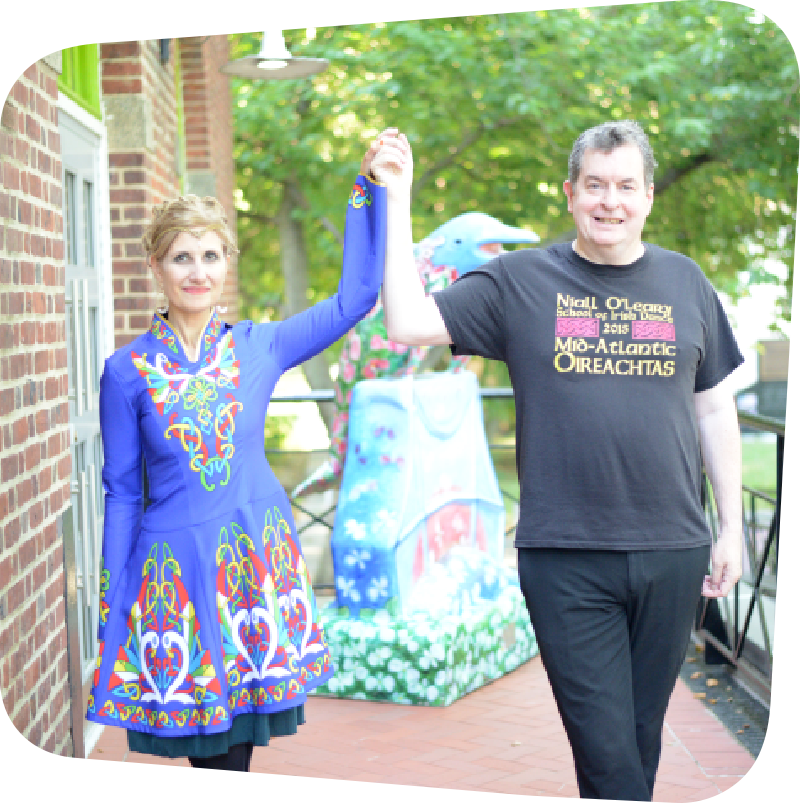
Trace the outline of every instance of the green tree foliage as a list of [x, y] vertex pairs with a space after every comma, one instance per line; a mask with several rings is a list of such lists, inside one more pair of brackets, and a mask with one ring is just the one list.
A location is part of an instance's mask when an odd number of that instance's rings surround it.
[[[331, 67], [306, 81], [234, 81], [237, 180], [239, 197], [240, 288], [245, 313], [281, 317], [332, 292], [339, 277], [344, 212], [350, 187], [367, 144], [385, 125], [397, 125], [408, 134], [415, 152], [414, 233], [417, 240], [458, 213], [476, 209], [537, 232], [545, 242], [572, 238], [574, 229], [561, 189], [572, 141], [586, 127], [610, 119], [635, 118], [648, 130], [658, 161], [655, 203], [644, 238], [694, 257], [718, 288], [738, 297], [754, 282], [776, 281], [769, 260], [781, 260], [790, 274], [787, 284], [790, 304], [797, 190], [799, 69], [791, 45], [778, 27], [747, 7], [709, 0], [675, 2], [441, 19], [286, 32], [287, 45], [295, 56], [328, 57]], [[232, 36], [235, 58], [258, 50], [258, 34]], [[301, 296], [288, 297], [285, 278], [302, 275]]]

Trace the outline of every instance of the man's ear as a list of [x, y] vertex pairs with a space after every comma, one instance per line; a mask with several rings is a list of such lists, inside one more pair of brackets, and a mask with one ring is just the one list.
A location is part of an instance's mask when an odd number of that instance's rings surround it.
[[563, 182], [563, 191], [567, 198], [568, 202], [568, 210], [571, 214], [573, 211], [572, 205], [573, 201], [573, 189], [570, 181], [568, 179]]

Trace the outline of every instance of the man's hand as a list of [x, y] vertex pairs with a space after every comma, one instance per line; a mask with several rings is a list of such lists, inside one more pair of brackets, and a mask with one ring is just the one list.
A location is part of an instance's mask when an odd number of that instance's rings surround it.
[[362, 160], [360, 170], [361, 174], [369, 176], [382, 183], [395, 184], [395, 177], [404, 176], [408, 185], [413, 171], [413, 165], [410, 146], [404, 134], [399, 134], [399, 129], [390, 126], [380, 133], [373, 142]]
[[712, 598], [726, 597], [742, 575], [742, 537], [741, 530], [720, 533], [712, 550], [712, 574], [705, 577], [702, 589], [702, 596]]
[[371, 171], [374, 178], [386, 186], [388, 194], [405, 200], [409, 198], [413, 174], [413, 159], [410, 146], [405, 135], [398, 133], [397, 129], [386, 129], [378, 138], [380, 146], [371, 163]]

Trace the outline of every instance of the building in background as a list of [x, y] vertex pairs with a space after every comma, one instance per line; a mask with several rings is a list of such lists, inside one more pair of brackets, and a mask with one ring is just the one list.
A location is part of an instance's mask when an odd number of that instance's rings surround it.
[[739, 410], [779, 419], [785, 419], [786, 413], [789, 361], [789, 350], [790, 342], [787, 338], [779, 340], [760, 340], [756, 346], [757, 368], [757, 381], [740, 390], [736, 394], [737, 405]]
[[[13, 724], [32, 743], [54, 753], [81, 756], [87, 754], [99, 734], [84, 718], [86, 691], [96, 662], [103, 504], [98, 406], [99, 381], [105, 357], [146, 330], [159, 300], [139, 241], [153, 205], [182, 193], [215, 195], [224, 204], [234, 231], [232, 123], [228, 79], [218, 71], [229, 57], [225, 35], [184, 39], [125, 42], [71, 48], [37, 61], [17, 80], [3, 106], [0, 130], [0, 697]], [[237, 321], [236, 265], [232, 262], [222, 303], [227, 306], [226, 320]]]

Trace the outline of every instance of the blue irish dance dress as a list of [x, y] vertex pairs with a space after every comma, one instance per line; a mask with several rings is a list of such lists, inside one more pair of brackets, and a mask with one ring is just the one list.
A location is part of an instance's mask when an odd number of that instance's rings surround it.
[[[287, 497], [270, 468], [264, 454], [264, 421], [271, 394], [282, 373], [316, 354], [343, 335], [375, 305], [383, 276], [386, 207], [385, 188], [360, 175], [351, 194], [346, 219], [343, 270], [337, 294], [282, 322], [225, 324], [214, 312], [203, 334], [198, 362], [190, 363], [168, 321], [156, 313], [150, 330], [108, 358], [101, 381], [100, 420], [104, 452], [105, 513], [100, 596], [99, 657], [88, 702], [88, 719], [155, 737], [199, 737], [228, 734], [253, 717], [284, 727], [288, 711], [301, 712], [308, 691], [332, 677], [332, 666]], [[143, 459], [149, 487], [149, 506], [143, 510]]]

